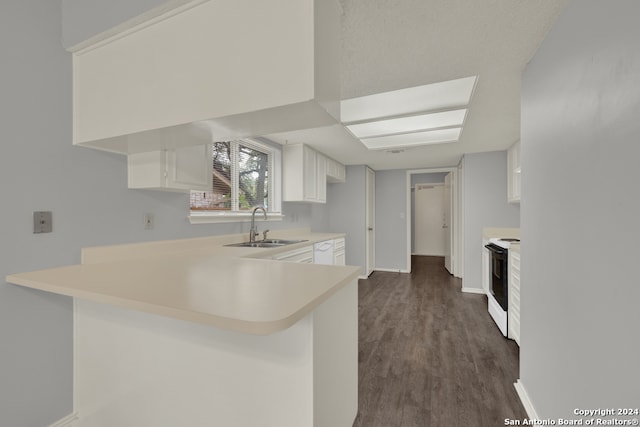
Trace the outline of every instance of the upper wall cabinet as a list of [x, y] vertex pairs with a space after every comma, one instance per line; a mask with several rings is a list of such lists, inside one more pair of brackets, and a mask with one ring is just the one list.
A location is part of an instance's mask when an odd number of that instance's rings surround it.
[[[326, 203], [326, 188], [327, 182], [344, 182], [344, 166], [332, 159], [304, 144], [296, 144], [283, 146], [283, 201], [292, 202], [305, 202]], [[335, 178], [336, 174], [343, 177], [341, 181]], [[330, 180], [329, 167], [334, 175]]]
[[212, 185], [212, 166], [210, 145], [200, 145], [167, 150], [161, 150], [132, 154], [128, 155], [128, 188], [188, 192], [192, 190], [211, 191]]
[[168, 129], [185, 137], [171, 140], [180, 145], [195, 145], [200, 141], [188, 138], [194, 127], [208, 134], [209, 141], [254, 136], [329, 125], [339, 122], [339, 54], [340, 10], [336, 0], [196, 0], [122, 32], [73, 52], [73, 143], [126, 154], [175, 148], [166, 144], [166, 139], [158, 138], [158, 133]]
[[520, 154], [520, 140], [511, 146], [507, 152], [508, 158], [507, 157], [508, 183], [508, 203], [520, 203], [521, 187], [521, 177]]
[[344, 165], [330, 158], [327, 158], [326, 163], [326, 167], [327, 183], [342, 183], [346, 181], [346, 169]]

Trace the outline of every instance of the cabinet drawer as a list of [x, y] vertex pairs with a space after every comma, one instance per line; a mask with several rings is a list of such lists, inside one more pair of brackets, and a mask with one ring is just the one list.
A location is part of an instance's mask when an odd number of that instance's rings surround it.
[[312, 245], [307, 247], [301, 248], [289, 251], [274, 255], [272, 259], [276, 260], [294, 262], [309, 263], [313, 263], [313, 249]]
[[343, 238], [339, 238], [341, 239], [335, 239], [334, 242], [334, 250], [336, 251], [340, 251], [340, 250], [344, 251], [345, 249], [345, 239]]

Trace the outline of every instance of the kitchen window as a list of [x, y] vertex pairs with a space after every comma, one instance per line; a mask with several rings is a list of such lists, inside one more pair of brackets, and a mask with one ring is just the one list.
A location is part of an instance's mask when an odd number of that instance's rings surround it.
[[275, 147], [257, 140], [249, 139], [214, 142], [210, 149], [212, 165], [211, 191], [191, 191], [190, 196], [190, 222], [230, 222], [248, 220], [255, 206], [264, 206], [271, 219], [280, 219], [280, 185], [281, 151]]

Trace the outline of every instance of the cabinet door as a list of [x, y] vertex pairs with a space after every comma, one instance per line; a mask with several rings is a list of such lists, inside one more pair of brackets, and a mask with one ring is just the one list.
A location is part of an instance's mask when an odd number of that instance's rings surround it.
[[132, 154], [128, 155], [128, 188], [186, 192], [190, 190], [211, 191], [211, 176], [212, 162], [208, 145], [199, 145], [170, 150], [162, 150]]
[[316, 185], [317, 189], [316, 196], [317, 194], [316, 200], [319, 202], [326, 202], [326, 196], [327, 176], [326, 171], [327, 163], [327, 159], [321, 153], [316, 153], [317, 166], [316, 175]]
[[168, 188], [190, 190], [211, 191], [212, 185], [212, 163], [209, 144], [208, 145], [195, 146], [185, 147], [167, 151], [167, 181], [166, 185]]
[[315, 151], [305, 146], [303, 150], [303, 162], [304, 166], [303, 170], [304, 190], [304, 200], [311, 201], [316, 201], [318, 197], [318, 188], [317, 177], [318, 171], [316, 153]]
[[520, 157], [520, 140], [510, 147], [507, 153], [508, 187], [508, 203], [520, 203], [520, 197], [521, 176]]
[[488, 295], [489, 293], [489, 283], [491, 279], [490, 274], [490, 254], [489, 250], [484, 247], [488, 244], [488, 239], [483, 239], [482, 244], [482, 283], [484, 292]]
[[520, 311], [521, 301], [520, 297], [521, 293], [520, 270], [520, 254], [513, 251], [509, 251], [509, 263], [508, 267], [509, 271], [509, 279], [508, 283], [509, 289], [508, 293], [509, 297], [508, 308], [508, 336], [520, 346]]

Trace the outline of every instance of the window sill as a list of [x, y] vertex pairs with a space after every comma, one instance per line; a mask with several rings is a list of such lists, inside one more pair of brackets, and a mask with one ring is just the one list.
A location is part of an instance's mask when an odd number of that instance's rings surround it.
[[[220, 212], [210, 213], [212, 212], [191, 212], [188, 218], [191, 224], [225, 223], [238, 223], [251, 222], [252, 213], [242, 213]], [[261, 222], [268, 221], [266, 222], [275, 221], [282, 221], [285, 216], [280, 213], [267, 213], [267, 218], [265, 221], [262, 212], [258, 212], [255, 219]]]

